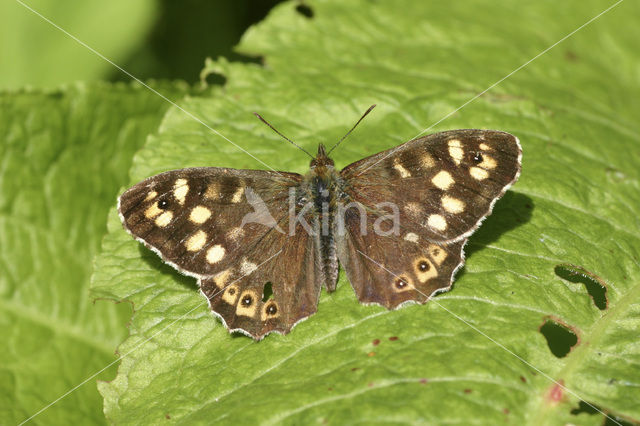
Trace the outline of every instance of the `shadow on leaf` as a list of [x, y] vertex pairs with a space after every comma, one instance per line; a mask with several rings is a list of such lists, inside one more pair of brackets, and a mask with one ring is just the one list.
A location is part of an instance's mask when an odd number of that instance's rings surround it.
[[491, 215], [485, 220], [476, 233], [471, 236], [470, 240], [465, 249], [465, 254], [467, 259], [472, 256], [474, 252], [498, 240], [500, 236], [530, 221], [534, 207], [534, 203], [531, 198], [523, 194], [509, 191], [496, 204]]
[[195, 278], [184, 275], [179, 272], [169, 265], [163, 262], [161, 258], [152, 251], [142, 245], [138, 245], [142, 260], [152, 268], [160, 272], [164, 275], [169, 275], [173, 277], [175, 282], [182, 285], [190, 290], [193, 290], [198, 288]]

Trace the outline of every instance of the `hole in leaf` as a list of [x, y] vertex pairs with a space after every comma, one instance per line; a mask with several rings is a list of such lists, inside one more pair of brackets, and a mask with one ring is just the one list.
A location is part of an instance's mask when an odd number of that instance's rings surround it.
[[637, 423], [635, 423], [630, 421], [628, 421], [620, 417], [607, 413], [603, 426], [632, 426]]
[[262, 302], [265, 302], [269, 300], [272, 296], [273, 295], [272, 284], [271, 282], [268, 282], [264, 285], [263, 290]]
[[296, 12], [308, 19], [310, 19], [314, 17], [314, 13], [312, 8], [304, 3], [300, 3], [300, 4], [296, 6]]
[[206, 72], [208, 73], [203, 73], [201, 76], [204, 81], [205, 81], [207, 85], [220, 86], [225, 86], [227, 81], [227, 77], [224, 75], [220, 73], [210, 72]]
[[559, 358], [565, 357], [578, 342], [578, 338], [575, 332], [570, 327], [556, 319], [547, 318], [541, 326], [539, 330], [546, 339], [552, 354]]
[[570, 413], [573, 415], [578, 415], [584, 413], [591, 415], [599, 413], [598, 408], [593, 405], [594, 404], [589, 404], [584, 401], [580, 400], [578, 407], [572, 409]]
[[604, 310], [607, 308], [608, 302], [606, 295], [606, 283], [601, 278], [579, 266], [568, 264], [561, 264], [556, 266], [554, 270], [557, 276], [572, 283], [579, 283], [584, 285], [595, 306], [600, 310]]
[[596, 415], [604, 415], [604, 420], [601, 424], [604, 426], [631, 426], [637, 423], [631, 422], [613, 414], [605, 411], [600, 407], [594, 404], [581, 400], [576, 408], [574, 408], [569, 412], [573, 415], [577, 416], [583, 414], [591, 416]]

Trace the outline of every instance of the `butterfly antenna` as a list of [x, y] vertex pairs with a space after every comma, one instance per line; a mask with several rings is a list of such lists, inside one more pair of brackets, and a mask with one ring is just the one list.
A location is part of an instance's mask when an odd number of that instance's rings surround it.
[[269, 123], [259, 114], [255, 112], [253, 114], [258, 118], [265, 124], [270, 127], [273, 131], [286, 140], [301, 150], [308, 155], [312, 158], [316, 158], [310, 154], [310, 153], [300, 146], [284, 135], [276, 129]]
[[367, 110], [355, 124], [339, 141], [339, 142], [334, 145], [328, 152], [327, 155], [329, 155], [343, 140], [347, 138], [347, 137], [370, 112], [376, 107], [376, 104], [372, 104]]

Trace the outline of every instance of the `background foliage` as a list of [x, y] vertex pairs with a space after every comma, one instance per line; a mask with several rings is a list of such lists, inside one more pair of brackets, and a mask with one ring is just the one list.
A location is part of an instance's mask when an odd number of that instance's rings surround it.
[[[192, 279], [181, 277], [124, 233], [112, 208], [119, 189], [164, 169], [203, 165], [261, 169], [262, 165], [155, 95], [135, 83], [76, 83], [56, 89], [15, 90], [23, 84], [43, 86], [81, 79], [115, 78], [108, 67], [17, 4], [3, 5], [17, 25], [34, 25], [50, 37], [35, 42], [56, 59], [34, 54], [33, 44], [15, 63], [33, 74], [3, 70], [0, 80], [9, 89], [2, 94], [0, 192], [0, 338], [8, 344], [0, 357], [0, 422], [19, 423], [110, 362], [116, 347], [123, 360], [99, 375], [98, 395], [93, 379], [34, 419], [43, 423], [104, 422], [105, 418], [116, 423], [246, 421], [266, 423], [370, 422], [602, 424], [601, 409], [618, 422], [639, 420], [640, 380], [638, 230], [638, 126], [640, 81], [636, 3], [625, 2], [431, 129], [496, 128], [519, 135], [525, 152], [522, 179], [503, 199], [467, 247], [467, 264], [450, 292], [423, 306], [412, 306], [395, 311], [360, 306], [343, 275], [336, 293], [322, 295], [318, 313], [285, 336], [272, 335], [260, 343], [231, 335], [211, 316]], [[207, 80], [226, 84], [205, 89], [176, 82], [156, 83], [152, 86], [274, 168], [304, 173], [308, 160], [277, 138], [249, 114], [256, 110], [311, 151], [318, 142], [335, 142], [371, 102], [380, 106], [334, 155], [338, 167], [410, 139], [614, 3], [598, 1], [538, 2], [530, 4], [476, 0], [461, 3], [345, 1], [310, 2], [308, 6], [283, 2], [264, 21], [245, 32], [235, 57], [208, 62], [203, 73]], [[182, 77], [194, 82], [194, 60], [229, 48], [214, 44], [214, 30], [184, 29], [196, 39], [163, 35], [152, 19], [172, 29], [190, 26], [165, 24], [167, 5], [140, 2], [126, 38], [112, 37], [109, 26], [74, 27], [78, 36], [142, 77]], [[34, 1], [31, 5], [61, 25], [87, 21], [82, 10], [64, 13]], [[232, 14], [193, 1], [191, 11], [211, 11], [213, 21]], [[157, 40], [176, 41], [170, 58], [158, 54]], [[230, 26], [227, 41], [241, 26]], [[131, 302], [116, 305], [96, 298]], [[91, 296], [87, 293], [93, 265]]]

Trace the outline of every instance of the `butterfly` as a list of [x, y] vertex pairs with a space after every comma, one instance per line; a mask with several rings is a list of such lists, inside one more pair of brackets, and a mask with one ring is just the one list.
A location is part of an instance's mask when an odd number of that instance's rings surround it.
[[[321, 143], [306, 175], [284, 172], [208, 167], [173, 170], [147, 178], [124, 192], [118, 199], [118, 211], [125, 230], [179, 272], [197, 278], [201, 293], [207, 298], [211, 311], [219, 317], [230, 332], [241, 332], [258, 340], [272, 332], [286, 334], [298, 323], [316, 312], [322, 287], [331, 292], [336, 289], [339, 267], [343, 268], [360, 302], [395, 309], [407, 303], [425, 303], [436, 294], [450, 289], [456, 272], [464, 263], [463, 249], [469, 237], [492, 210], [494, 204], [520, 176], [522, 151], [517, 137], [501, 131], [469, 129], [446, 131], [417, 138], [337, 170], [325, 147]], [[292, 142], [266, 122], [276, 132]]]

